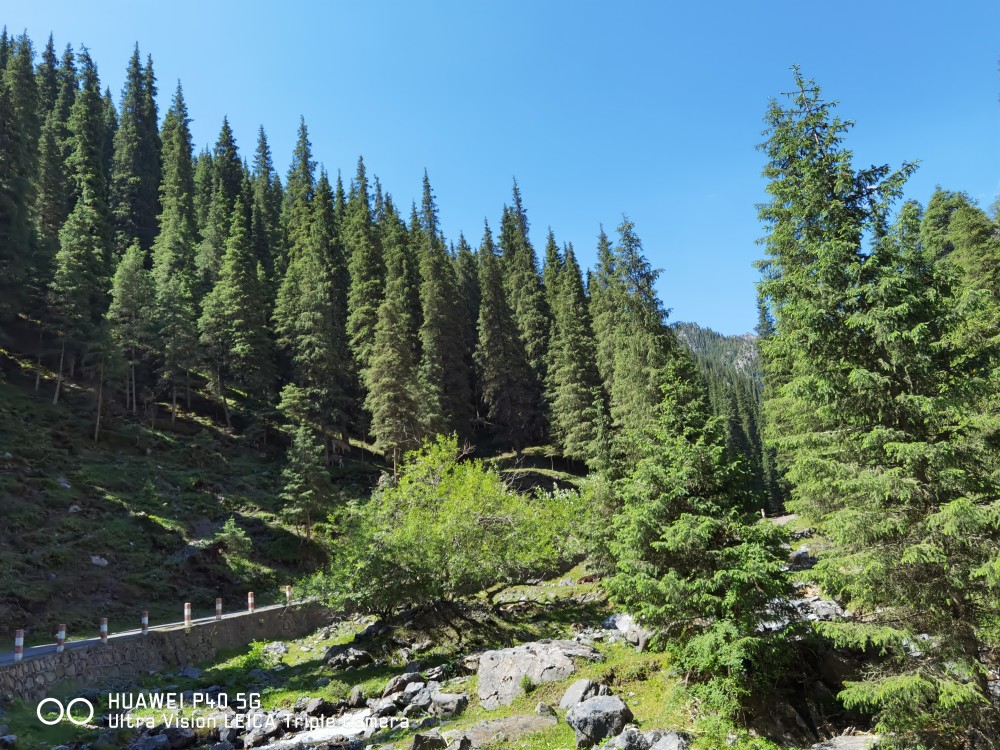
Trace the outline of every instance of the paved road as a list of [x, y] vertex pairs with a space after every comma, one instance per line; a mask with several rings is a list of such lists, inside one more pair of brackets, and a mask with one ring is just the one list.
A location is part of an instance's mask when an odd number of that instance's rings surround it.
[[[56, 643], [24, 648], [23, 660], [27, 660], [56, 652]], [[65, 643], [65, 650], [75, 650], [101, 645], [101, 641], [99, 637], [69, 641]], [[222, 616], [224, 620], [249, 616], [264, 611], [284, 608], [287, 605], [280, 604], [256, 607], [254, 613], [244, 611], [229, 613]], [[109, 633], [108, 642], [142, 637], [141, 629], [137, 629], [114, 633]], [[182, 621], [174, 623], [152, 626], [148, 627], [150, 631], [160, 631], [184, 628], [186, 624]], [[13, 651], [0, 652], [0, 667], [14, 662]], [[216, 622], [215, 615], [207, 617], [192, 619], [192, 627]], [[302, 602], [292, 602], [292, 607]]]

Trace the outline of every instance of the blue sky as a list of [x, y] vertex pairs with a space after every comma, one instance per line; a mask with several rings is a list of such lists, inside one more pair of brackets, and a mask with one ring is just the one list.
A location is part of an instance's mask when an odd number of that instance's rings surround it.
[[790, 88], [789, 66], [796, 63], [842, 105], [838, 113], [859, 123], [850, 139], [859, 165], [921, 160], [907, 195], [925, 202], [936, 185], [967, 192], [987, 207], [1000, 192], [1000, 37], [1000, 2], [978, 2], [696, 3], [555, 1], [455, 2], [345, 2], [172, 0], [166, 3], [58, 0], [5, 3], [0, 19], [14, 33], [25, 28], [40, 47], [51, 30], [59, 50], [67, 43], [88, 45], [105, 83], [118, 95], [134, 41], [154, 57], [163, 113], [178, 79], [182, 80], [199, 147], [213, 143], [224, 114], [229, 116], [243, 153], [250, 159], [258, 125], [264, 124], [282, 175], [288, 164], [300, 114], [306, 117], [317, 160], [350, 178], [359, 154], [403, 206], [418, 197], [423, 170], [428, 170], [449, 239], [462, 231], [477, 246], [485, 215], [495, 227], [516, 175], [526, 203], [535, 247], [541, 250], [549, 225], [560, 242], [571, 241], [585, 264], [592, 263], [599, 224], [613, 231], [625, 211], [634, 220], [652, 264], [664, 270], [659, 289], [673, 320], [691, 320], [729, 334], [747, 331], [755, 325], [754, 261], [760, 254], [755, 204], [764, 199], [758, 144], [768, 99]]

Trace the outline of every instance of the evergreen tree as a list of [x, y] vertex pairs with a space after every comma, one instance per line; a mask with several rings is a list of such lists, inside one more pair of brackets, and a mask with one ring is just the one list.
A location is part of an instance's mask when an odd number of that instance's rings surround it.
[[263, 265], [269, 280], [274, 280], [285, 268], [284, 252], [281, 243], [281, 208], [283, 197], [281, 182], [274, 169], [270, 149], [263, 126], [258, 131], [258, 139], [253, 168], [253, 183], [252, 222], [255, 253], [259, 262]]
[[381, 243], [386, 255], [387, 267], [386, 295], [380, 306], [371, 363], [363, 374], [367, 394], [364, 405], [371, 417], [371, 429], [376, 439], [376, 446], [393, 465], [394, 475], [404, 451], [419, 446], [421, 433], [417, 350], [414, 324], [407, 308], [411, 276], [407, 268], [409, 257], [406, 251], [406, 230], [389, 200], [384, 202], [384, 212], [381, 223]]
[[315, 184], [315, 162], [312, 158], [311, 147], [305, 122], [301, 118], [298, 136], [285, 187], [282, 220], [291, 258], [309, 243], [313, 220], [312, 203]]
[[487, 409], [487, 418], [493, 430], [505, 443], [513, 445], [518, 450], [526, 445], [538, 419], [536, 408], [538, 396], [530, 390], [534, 384], [523, 342], [517, 332], [513, 311], [508, 301], [501, 262], [494, 244], [491, 232], [487, 224], [479, 251], [479, 281], [481, 296], [478, 324], [478, 345], [475, 356], [482, 396]]
[[8, 47], [6, 65], [0, 76], [0, 324], [20, 311], [25, 303], [26, 286], [30, 273], [34, 236], [30, 210], [34, 203], [35, 176], [39, 130], [37, 92], [33, 66], [33, 52], [30, 40], [23, 34], [19, 39], [7, 43]]
[[[502, 251], [507, 295], [515, 315], [516, 324], [537, 385], [533, 390], [540, 395], [546, 376], [546, 363], [549, 330], [551, 325], [534, 249], [528, 238], [528, 222], [516, 181], [513, 190], [513, 207], [504, 208], [499, 241]], [[540, 411], [542, 407], [540, 402], [537, 407]]]
[[208, 198], [205, 222], [201, 229], [202, 239], [198, 253], [197, 264], [201, 275], [201, 294], [207, 293], [218, 277], [231, 225], [233, 209], [238, 196], [243, 178], [243, 166], [238, 154], [235, 139], [227, 118], [225, 117], [212, 154], [211, 162], [211, 192]]
[[422, 316], [420, 330], [420, 385], [424, 410], [422, 421], [427, 434], [459, 433], [468, 434], [472, 419], [472, 397], [464, 343], [461, 303], [455, 269], [437, 232], [437, 212], [426, 171], [420, 221], [420, 293]]
[[40, 61], [36, 69], [36, 81], [38, 96], [38, 117], [40, 122], [44, 122], [50, 112], [54, 109], [59, 93], [60, 86], [59, 81], [59, 59], [56, 53], [53, 35], [50, 33], [46, 46], [42, 53]]
[[363, 159], [359, 157], [356, 177], [352, 186], [352, 192], [346, 208], [343, 229], [343, 240], [350, 276], [347, 329], [351, 350], [360, 372], [364, 372], [370, 365], [379, 309], [384, 295], [385, 277], [384, 262], [373, 225], [366, 173]]
[[244, 194], [238, 197], [218, 281], [204, 300], [202, 315], [199, 321], [200, 339], [211, 361], [217, 390], [228, 412], [224, 391], [226, 381], [230, 380], [246, 389], [249, 394], [258, 398], [266, 397], [273, 381], [272, 347], [268, 332], [267, 307], [261, 304], [266, 295], [258, 271], [259, 262], [254, 251], [248, 218], [249, 188], [247, 183]]
[[595, 362], [595, 345], [584, 291], [581, 271], [571, 247], [568, 247], [562, 260], [563, 266], [558, 282], [552, 281], [557, 293], [552, 299], [554, 316], [553, 332], [550, 342], [551, 357], [548, 401], [551, 414], [552, 432], [565, 457], [587, 462], [593, 458], [596, 446], [598, 412], [595, 406], [600, 396], [600, 384]]
[[616, 315], [614, 304], [614, 294], [616, 290], [614, 257], [611, 243], [602, 226], [598, 238], [596, 269], [588, 277], [588, 289], [590, 314], [595, 334], [596, 346], [596, 362], [605, 392], [610, 393], [612, 389], [615, 345]]
[[105, 312], [110, 275], [108, 271], [111, 250], [110, 221], [102, 162], [104, 142], [103, 105], [96, 68], [85, 48], [80, 56], [82, 87], [73, 105], [69, 122], [74, 148], [68, 164], [77, 197], [76, 203], [60, 232], [60, 247], [55, 259], [55, 270], [50, 290], [50, 305], [62, 343], [59, 371], [54, 402], [58, 402], [67, 343], [73, 346], [70, 354], [75, 354], [85, 346]]
[[475, 405], [478, 406], [480, 392], [475, 369], [474, 355], [478, 342], [478, 324], [480, 303], [479, 268], [478, 258], [463, 235], [460, 234], [456, 251], [453, 255], [458, 287], [463, 330], [463, 349], [466, 359], [466, 367], [470, 377], [470, 391], [473, 395]]
[[183, 381], [189, 392], [189, 373], [196, 363], [195, 351], [198, 337], [194, 293], [197, 277], [195, 263], [197, 236], [193, 150], [188, 113], [179, 82], [173, 102], [164, 119], [161, 137], [162, 142], [163, 176], [160, 188], [161, 213], [158, 219], [160, 230], [155, 239], [152, 252], [155, 321], [157, 348], [163, 359], [162, 376], [171, 389], [172, 419], [176, 418], [177, 389]]
[[284, 487], [280, 497], [285, 503], [284, 512], [296, 522], [302, 524], [306, 541], [311, 541], [313, 519], [320, 515], [329, 503], [333, 495], [333, 490], [329, 475], [325, 467], [322, 444], [306, 423], [300, 423], [294, 433], [287, 457], [287, 464], [282, 473]]
[[733, 721], [747, 695], [773, 689], [779, 653], [785, 649], [783, 633], [773, 633], [764, 625], [775, 617], [775, 602], [786, 601], [792, 592], [782, 573], [786, 560], [783, 529], [767, 522], [756, 523], [746, 511], [738, 465], [727, 459], [720, 419], [710, 416], [706, 396], [691, 358], [679, 349], [666, 366], [663, 395], [645, 429], [641, 458], [619, 487], [623, 505], [614, 522], [614, 537], [611, 546], [617, 570], [607, 586], [614, 600], [671, 640], [678, 664], [700, 700], [707, 722], [718, 723], [718, 714]]
[[146, 253], [138, 244], [133, 244], [120, 259], [112, 282], [111, 299], [107, 314], [111, 337], [118, 350], [126, 359], [128, 366], [126, 381], [126, 404], [133, 414], [137, 414], [136, 379], [136, 367], [150, 343], [151, 327], [151, 303], [154, 297], [154, 286], [149, 272], [145, 269]]
[[141, 64], [138, 45], [136, 45], [128, 66], [125, 85], [123, 90], [117, 131], [114, 135], [110, 188], [110, 200], [114, 226], [116, 248], [120, 254], [135, 241], [144, 249], [151, 248], [157, 229], [156, 218], [159, 212], [158, 195], [161, 174], [160, 147], [155, 99], [156, 91], [151, 59], [144, 69]]
[[[874, 644], [888, 655], [859, 680], [846, 683], [840, 697], [848, 707], [871, 710], [889, 747], [959, 748], [996, 736], [1000, 718], [987, 696], [980, 632], [997, 597], [999, 547], [997, 543], [998, 489], [988, 436], [998, 429], [996, 414], [980, 414], [980, 406], [992, 387], [989, 362], [996, 352], [996, 338], [975, 330], [982, 313], [983, 296], [964, 294], [953, 264], [921, 239], [919, 206], [907, 204], [891, 228], [888, 213], [914, 166], [855, 169], [843, 139], [849, 124], [837, 119], [816, 86], [795, 71], [796, 91], [788, 108], [773, 100], [767, 116], [766, 174], [770, 201], [759, 212], [767, 227], [764, 278], [758, 289], [774, 318], [774, 334], [761, 342], [765, 365], [780, 384], [767, 402], [770, 436], [785, 466], [791, 487], [790, 509], [802, 515], [834, 543], [815, 569], [821, 583], [853, 610], [867, 613], [864, 621], [818, 625], [836, 644]], [[905, 655], [920, 632], [920, 658]]]

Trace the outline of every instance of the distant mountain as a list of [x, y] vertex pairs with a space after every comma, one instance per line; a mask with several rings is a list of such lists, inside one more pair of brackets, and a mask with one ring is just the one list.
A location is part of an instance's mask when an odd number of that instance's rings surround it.
[[678, 322], [672, 326], [678, 338], [692, 353], [704, 379], [714, 413], [724, 419], [727, 429], [727, 448], [731, 456], [744, 458], [750, 473], [748, 484], [762, 506], [774, 514], [783, 509], [784, 495], [774, 464], [774, 454], [765, 448], [763, 438], [763, 417], [761, 407], [763, 376], [760, 368], [756, 334], [728, 336], [694, 323]]

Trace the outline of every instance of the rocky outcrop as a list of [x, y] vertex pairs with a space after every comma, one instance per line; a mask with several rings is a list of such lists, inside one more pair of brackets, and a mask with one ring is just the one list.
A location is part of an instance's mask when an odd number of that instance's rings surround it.
[[575, 731], [577, 747], [592, 747], [603, 740], [616, 737], [623, 732], [627, 724], [633, 720], [633, 714], [623, 701], [616, 696], [596, 696], [574, 706], [566, 713], [566, 721]]
[[471, 748], [478, 748], [488, 745], [505, 747], [522, 737], [547, 730], [558, 722], [555, 716], [540, 716], [536, 714], [524, 714], [483, 721], [462, 730], [443, 733], [450, 743], [465, 737]]
[[478, 694], [482, 707], [489, 710], [509, 704], [524, 692], [523, 681], [527, 678], [535, 684], [564, 680], [575, 672], [574, 658], [602, 661], [604, 657], [591, 646], [568, 640], [543, 640], [511, 648], [485, 652], [480, 656], [478, 668]]

